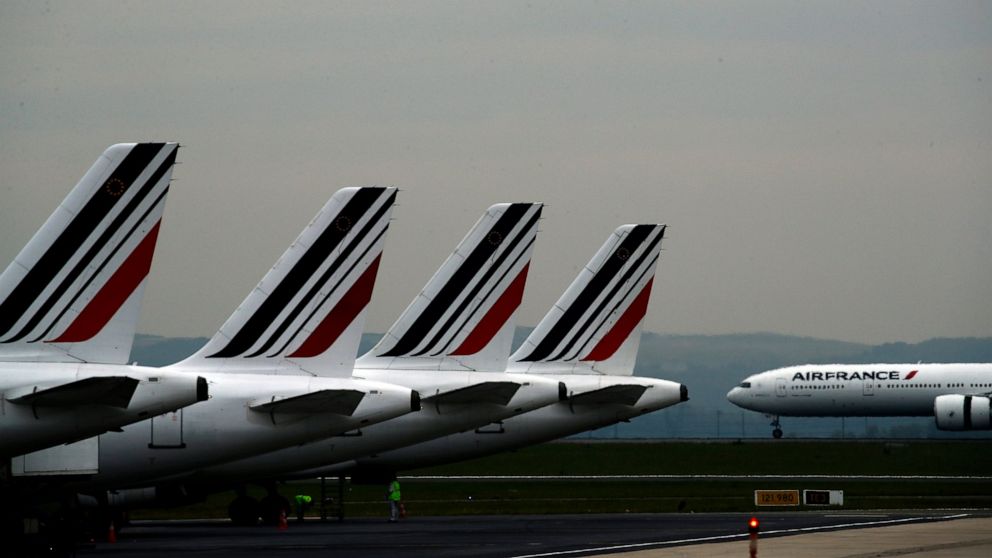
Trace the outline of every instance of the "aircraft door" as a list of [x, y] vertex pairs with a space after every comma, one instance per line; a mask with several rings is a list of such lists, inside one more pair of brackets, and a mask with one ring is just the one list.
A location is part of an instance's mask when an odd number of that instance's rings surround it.
[[874, 380], [863, 380], [863, 396], [873, 396], [874, 392]]
[[183, 440], [183, 410], [180, 409], [176, 411], [167, 413], [154, 417], [151, 421], [151, 437], [148, 447], [152, 449], [169, 449], [184, 448], [185, 444]]
[[782, 397], [786, 396], [787, 390], [786, 378], [776, 378], [776, 387], [775, 391], [777, 397]]

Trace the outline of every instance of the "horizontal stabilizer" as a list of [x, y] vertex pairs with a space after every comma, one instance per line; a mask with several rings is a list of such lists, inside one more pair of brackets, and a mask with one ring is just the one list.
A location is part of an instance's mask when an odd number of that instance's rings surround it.
[[127, 408], [139, 383], [138, 379], [122, 376], [110, 376], [108, 377], [93, 377], [45, 389], [39, 389], [39, 386], [33, 386], [30, 392], [23, 395], [10, 397], [11, 403], [45, 407], [66, 407], [80, 405], [104, 405], [122, 408]]
[[354, 413], [365, 394], [363, 391], [343, 389], [333, 390], [328, 389], [313, 392], [299, 396], [283, 398], [273, 396], [271, 400], [266, 402], [253, 404], [250, 408], [254, 411], [269, 413], [304, 414], [321, 414], [325, 413], [349, 416]]
[[428, 400], [435, 404], [488, 404], [507, 405], [521, 386], [518, 382], [501, 381], [503, 382], [485, 382], [432, 396]]
[[613, 385], [608, 387], [593, 391], [581, 393], [572, 397], [571, 401], [573, 405], [590, 405], [617, 404], [631, 406], [635, 405], [646, 390], [648, 386], [640, 385]]

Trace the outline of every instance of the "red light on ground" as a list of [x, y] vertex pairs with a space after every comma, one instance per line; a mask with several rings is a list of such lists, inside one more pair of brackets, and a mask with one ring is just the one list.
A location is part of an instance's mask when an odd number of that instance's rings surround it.
[[757, 533], [759, 528], [759, 520], [755, 517], [751, 517], [748, 523], [748, 528], [749, 532], [753, 533]]

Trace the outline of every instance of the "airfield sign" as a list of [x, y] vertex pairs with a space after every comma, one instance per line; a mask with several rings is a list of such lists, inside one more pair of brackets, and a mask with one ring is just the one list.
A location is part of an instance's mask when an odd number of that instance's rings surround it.
[[755, 506], [800, 506], [800, 494], [799, 490], [755, 490]]

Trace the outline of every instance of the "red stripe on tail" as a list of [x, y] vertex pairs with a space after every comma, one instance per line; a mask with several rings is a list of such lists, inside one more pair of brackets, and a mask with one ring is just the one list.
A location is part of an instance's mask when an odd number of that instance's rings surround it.
[[646, 314], [653, 280], [652, 278], [622, 316], [587, 356], [580, 360], [585, 361], [601, 361], [611, 358]]
[[471, 355], [479, 352], [487, 345], [498, 332], [521, 303], [529, 267], [529, 262], [517, 276], [474, 329], [451, 355]]
[[64, 332], [58, 338], [46, 342], [57, 343], [72, 343], [85, 342], [99, 333], [111, 319], [149, 273], [160, 224], [159, 220], [146, 236]]
[[381, 253], [358, 279], [355, 283], [297, 350], [290, 354], [287, 358], [308, 358], [318, 356], [334, 344], [341, 334], [367, 305], [371, 298], [381, 257]]

